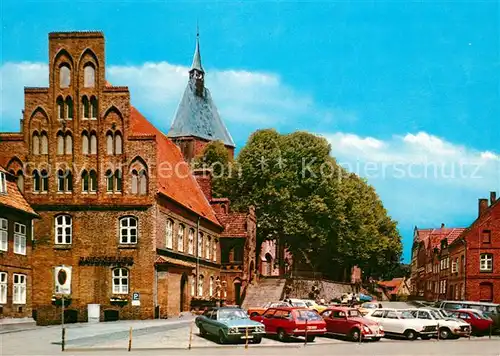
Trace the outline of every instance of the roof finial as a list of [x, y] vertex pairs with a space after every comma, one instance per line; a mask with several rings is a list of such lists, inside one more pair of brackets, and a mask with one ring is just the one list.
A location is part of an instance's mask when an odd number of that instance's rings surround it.
[[201, 64], [201, 58], [199, 46], [199, 27], [198, 22], [197, 20], [197, 25], [196, 42], [196, 46], [192, 64], [191, 69], [190, 71], [197, 70], [201, 72], [205, 72], [204, 71]]

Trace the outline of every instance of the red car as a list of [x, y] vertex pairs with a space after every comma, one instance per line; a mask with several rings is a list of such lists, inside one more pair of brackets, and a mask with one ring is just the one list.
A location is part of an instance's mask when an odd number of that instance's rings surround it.
[[[306, 337], [308, 342], [312, 342], [317, 335], [324, 335], [326, 331], [326, 324], [323, 319], [316, 311], [304, 308], [284, 307], [279, 307], [275, 308], [270, 308], [261, 316], [257, 316], [251, 317], [252, 320], [260, 322], [265, 325], [266, 334], [271, 335], [276, 335], [280, 341], [286, 341], [291, 337], [301, 336]], [[306, 330], [306, 324], [307, 326], [307, 333]]]
[[454, 311], [449, 311], [448, 313], [451, 317], [455, 317], [463, 320], [471, 325], [471, 330], [472, 334], [478, 335], [483, 335], [489, 333], [491, 328], [493, 324], [493, 320], [486, 316], [485, 316], [479, 311], [472, 309], [459, 309]]
[[333, 308], [328, 308], [320, 314], [325, 320], [327, 329], [327, 333], [337, 335], [345, 336], [354, 341], [359, 341], [360, 339], [370, 339], [374, 341], [379, 341], [384, 335], [384, 331], [383, 327], [374, 321], [363, 317], [357, 309], [344, 307], [335, 307]]

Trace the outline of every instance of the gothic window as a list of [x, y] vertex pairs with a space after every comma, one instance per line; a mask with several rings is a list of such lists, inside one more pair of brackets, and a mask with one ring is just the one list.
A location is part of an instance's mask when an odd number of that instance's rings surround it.
[[193, 297], [195, 296], [195, 292], [196, 276], [193, 274], [191, 277], [191, 296]]
[[139, 173], [139, 184], [138, 189], [139, 187], [139, 195], [146, 195], [147, 193], [148, 180], [147, 177], [146, 172], [145, 170], [141, 170]]
[[90, 154], [94, 155], [97, 154], [97, 136], [95, 132], [92, 132], [90, 136]]
[[84, 87], [87, 88], [93, 88], [95, 84], [95, 70], [92, 64], [88, 63], [90, 64], [86, 64], [84, 68]]
[[90, 179], [89, 186], [90, 184], [90, 191], [92, 192], [96, 192], [97, 190], [97, 174], [95, 170], [91, 170], [89, 175]]
[[72, 136], [70, 134], [66, 134], [65, 141], [65, 154], [67, 154], [68, 155], [72, 153]]
[[66, 108], [67, 118], [71, 120], [73, 117], [73, 103], [72, 98], [68, 96], [66, 99], [65, 104], [66, 102]]
[[122, 137], [120, 133], [118, 132], [116, 132], [115, 135], [115, 154], [117, 155], [122, 154]]
[[57, 154], [59, 155], [63, 155], [64, 153], [64, 137], [62, 132], [58, 132], [57, 137]]
[[198, 285], [198, 296], [202, 296], [203, 294], [203, 290], [204, 276], [202, 274], [199, 276]]
[[33, 191], [35, 192], [39, 192], [40, 190], [40, 176], [38, 171], [36, 170], [34, 170], [32, 174], [33, 176]]
[[90, 100], [91, 116], [89, 116], [93, 119], [97, 119], [98, 115], [98, 104], [97, 100], [95, 96], [92, 96]]
[[115, 182], [116, 186], [115, 188], [117, 192], [121, 192], [122, 190], [122, 176], [121, 169], [120, 171], [119, 169], [115, 171]]
[[89, 101], [87, 97], [88, 96], [83, 96], [82, 99], [82, 105], [83, 115], [83, 119], [88, 119], [90, 116], [90, 110]]
[[205, 258], [209, 260], [210, 259], [211, 245], [211, 238], [212, 237], [208, 236], [205, 243], [206, 243], [205, 252]]
[[72, 174], [70, 170], [62, 171], [64, 170], [58, 170], [57, 174], [58, 186], [58, 191], [61, 192], [71, 192], [72, 190], [73, 178]]
[[109, 155], [113, 155], [113, 136], [111, 132], [109, 130], [108, 133], [106, 135], [106, 140], [107, 154]]
[[135, 170], [133, 170], [131, 176], [131, 190], [132, 194], [137, 194], [138, 192], [138, 172]]
[[213, 276], [210, 277], [209, 286], [209, 296], [212, 297], [213, 295], [214, 278]]
[[218, 240], [216, 239], [214, 239], [213, 248], [213, 255], [212, 257], [214, 262], [218, 261], [217, 260], [217, 250]]
[[85, 170], [84, 170], [81, 175], [82, 187], [82, 191], [84, 192], [88, 192], [89, 190], [89, 175], [87, 171]]
[[59, 72], [60, 78], [60, 88], [68, 88], [70, 84], [71, 78], [71, 72], [68, 66], [69, 65], [63, 64], [60, 68], [60, 74]]
[[41, 185], [40, 187], [42, 192], [47, 192], [48, 190], [48, 171], [46, 170], [42, 170], [41, 173]]
[[82, 154], [89, 154], [89, 137], [86, 131], [85, 130], [82, 134]]
[[40, 153], [40, 141], [39, 137], [38, 132], [34, 132], [33, 134], [32, 141], [32, 151], [33, 155], [39, 155]]
[[178, 242], [177, 247], [178, 251], [183, 252], [184, 250], [184, 227], [181, 223], [178, 228], [177, 234]]
[[203, 240], [204, 236], [203, 233], [200, 232], [198, 236], [197, 247], [197, 255], [198, 257], [202, 257]]
[[189, 230], [188, 239], [188, 253], [190, 254], [194, 254], [194, 235], [195, 233], [193, 229], [191, 229]]
[[58, 118], [59, 119], [64, 119], [65, 115], [64, 114], [64, 101], [62, 97], [58, 97], [56, 101], [57, 106]]
[[114, 176], [112, 171], [111, 170], [107, 170], [106, 175], [107, 187], [107, 191], [109, 192], [113, 192], [114, 190]]
[[172, 249], [173, 245], [173, 228], [174, 224], [172, 220], [171, 219], [167, 219], [166, 222], [166, 248]]
[[48, 140], [47, 133], [43, 131], [40, 137], [40, 153], [43, 155], [47, 155], [48, 153]]
[[24, 176], [22, 170], [19, 170], [16, 175], [17, 177], [17, 185], [20, 191], [23, 192], [24, 190]]

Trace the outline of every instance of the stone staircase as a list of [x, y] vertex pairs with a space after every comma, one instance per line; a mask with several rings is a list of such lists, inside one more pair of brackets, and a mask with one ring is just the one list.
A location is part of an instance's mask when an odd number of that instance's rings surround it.
[[250, 307], [255, 307], [260, 306], [267, 302], [272, 302], [279, 301], [283, 298], [284, 288], [287, 280], [283, 278], [263, 277], [255, 284], [249, 285], [247, 288], [245, 298], [242, 304], [242, 308], [247, 309]]

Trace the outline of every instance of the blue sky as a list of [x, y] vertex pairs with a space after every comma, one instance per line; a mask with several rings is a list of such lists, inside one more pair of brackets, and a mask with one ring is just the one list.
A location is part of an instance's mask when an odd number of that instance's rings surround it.
[[[438, 227], [442, 222], [449, 226], [468, 226], [477, 215], [477, 199], [500, 189], [500, 8], [496, 1], [466, 2], [430, 2], [412, 3], [400, 1], [318, 2], [140, 1], [21, 1], [5, 0], [1, 2], [1, 131], [17, 130], [23, 102], [22, 86], [46, 85], [48, 75], [46, 70], [48, 31], [102, 30], [106, 37], [107, 78], [115, 85], [129, 85], [132, 95], [132, 103], [160, 128], [167, 132], [186, 81], [186, 67], [191, 64], [197, 20], [200, 24], [202, 61], [207, 74], [207, 84], [236, 143], [241, 147], [251, 132], [257, 128], [274, 127], [283, 132], [306, 130], [325, 136], [332, 143], [332, 153], [340, 162], [368, 179], [377, 189], [390, 214], [398, 221], [405, 245], [405, 257], [408, 261], [413, 226]], [[397, 175], [397, 166], [404, 172]]]

